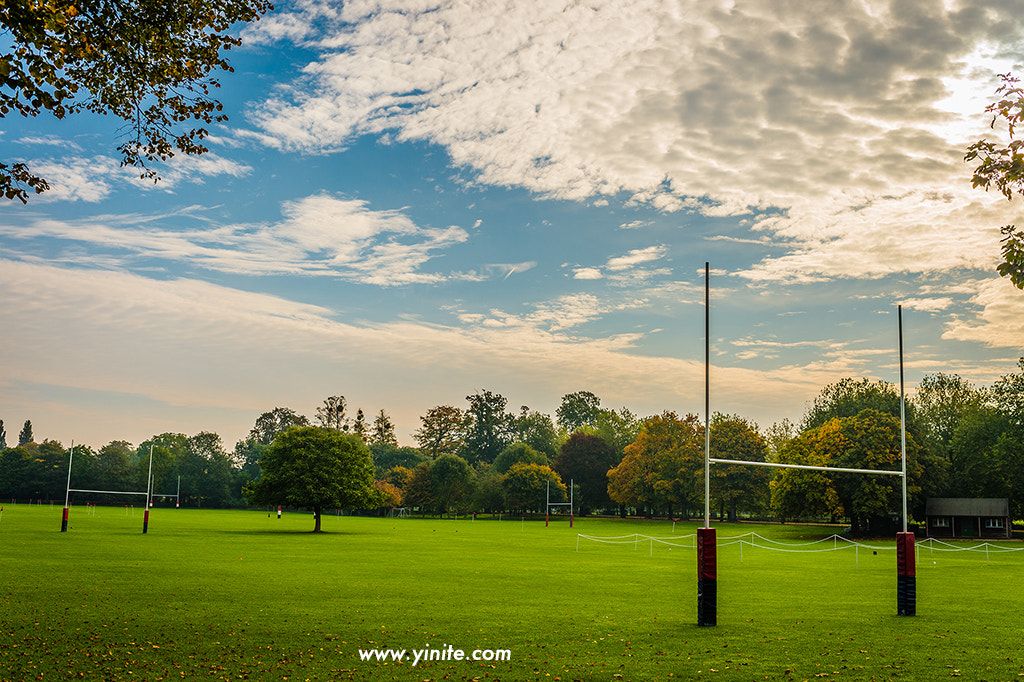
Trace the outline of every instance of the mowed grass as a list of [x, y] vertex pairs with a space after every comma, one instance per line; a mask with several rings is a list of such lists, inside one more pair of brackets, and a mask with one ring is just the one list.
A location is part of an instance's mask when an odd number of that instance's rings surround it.
[[[807, 553], [777, 552], [724, 542], [752, 530], [790, 543], [828, 536], [834, 528], [719, 524], [719, 626], [696, 627], [696, 562], [694, 549], [647, 543], [608, 545], [577, 540], [577, 536], [672, 535], [672, 523], [579, 519], [571, 530], [563, 517], [545, 527], [543, 520], [440, 520], [325, 517], [323, 534], [312, 535], [312, 517], [292, 512], [280, 520], [263, 512], [154, 509], [147, 535], [141, 535], [142, 511], [72, 508], [69, 533], [60, 533], [60, 508], [5, 505], [0, 530], [0, 680], [560, 680], [933, 680], [960, 677], [970, 680], [1024, 680], [1024, 554], [934, 553], [920, 549], [917, 617], [896, 617], [896, 567], [892, 549]], [[511, 661], [438, 661], [412, 666], [412, 650], [434, 648], [510, 650]], [[407, 649], [409, 659], [401, 664], [359, 660], [359, 649]], [[676, 524], [675, 536], [692, 534], [697, 524]]]

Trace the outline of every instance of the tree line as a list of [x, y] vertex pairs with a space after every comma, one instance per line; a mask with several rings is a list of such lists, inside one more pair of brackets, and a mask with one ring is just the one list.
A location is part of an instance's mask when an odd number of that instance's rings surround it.
[[[344, 396], [327, 397], [312, 420], [283, 406], [259, 415], [249, 434], [228, 453], [217, 433], [160, 434], [136, 446], [116, 440], [98, 450], [76, 445], [72, 488], [145, 491], [151, 451], [153, 459], [153, 489], [157, 499], [181, 492], [180, 503], [187, 506], [235, 506], [278, 503], [319, 511], [335, 507], [380, 510], [402, 507], [424, 514], [542, 513], [545, 501], [564, 502], [571, 494], [578, 512], [700, 517], [704, 503], [704, 419], [668, 411], [641, 419], [627, 409], [606, 409], [597, 395], [584, 390], [564, 395], [553, 417], [525, 406], [511, 412], [504, 396], [483, 389], [466, 397], [466, 406], [438, 405], [425, 411], [413, 436], [417, 446], [399, 447], [392, 420], [383, 408], [369, 421], [360, 408], [350, 417]], [[1024, 358], [1018, 369], [983, 389], [954, 374], [927, 374], [905, 406], [910, 517], [921, 519], [928, 497], [1009, 497], [1014, 518], [1024, 518]], [[823, 388], [797, 424], [785, 419], [765, 429], [738, 415], [713, 414], [709, 438], [712, 458], [896, 471], [901, 467], [900, 395], [891, 382], [846, 378]], [[711, 506], [718, 519], [735, 519], [748, 515], [788, 520], [815, 518], [849, 522], [854, 532], [885, 532], [899, 520], [902, 487], [898, 477], [718, 464], [711, 467]], [[4, 426], [0, 423], [0, 499], [61, 499], [66, 481], [68, 450], [56, 441], [35, 442], [30, 421], [24, 424], [15, 447], [7, 447]], [[334, 453], [315, 485], [346, 488], [314, 500], [284, 486], [297, 478], [282, 471], [317, 448]], [[94, 501], [123, 504], [125, 499], [93, 494]]]

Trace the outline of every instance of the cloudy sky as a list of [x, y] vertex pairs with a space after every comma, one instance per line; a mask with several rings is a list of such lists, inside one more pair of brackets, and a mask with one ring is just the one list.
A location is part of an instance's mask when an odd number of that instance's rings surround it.
[[981, 136], [1000, 138], [984, 111], [1003, 72], [1024, 69], [1024, 1], [551, 0], [284, 0], [275, 12], [245, 30], [218, 94], [231, 121], [212, 129], [211, 153], [162, 165], [157, 185], [118, 167], [119, 125], [109, 118], [3, 119], [0, 159], [29, 161], [50, 180], [54, 190], [29, 202], [0, 205], [0, 411], [10, 444], [27, 418], [38, 437], [99, 446], [118, 438], [136, 443], [155, 433], [217, 431], [230, 449], [262, 412], [284, 405], [311, 416], [325, 397], [340, 394], [368, 414], [388, 410], [405, 444], [427, 409], [487, 389], [552, 415], [564, 393], [585, 389], [639, 414], [703, 410], [704, 262], [711, 262], [712, 410], [744, 415], [764, 426], [786, 417], [796, 421], [824, 384], [848, 376], [898, 380], [897, 305], [903, 305], [908, 388], [928, 373], [953, 371], [982, 386], [1013, 370], [1024, 341], [1024, 295], [995, 274], [1000, 225], [1021, 220], [1021, 202], [972, 188], [963, 149]]

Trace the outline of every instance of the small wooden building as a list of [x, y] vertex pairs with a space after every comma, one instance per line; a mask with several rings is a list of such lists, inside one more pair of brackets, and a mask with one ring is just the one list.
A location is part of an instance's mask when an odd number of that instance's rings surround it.
[[929, 498], [926, 503], [926, 525], [928, 537], [939, 538], [974, 538], [1007, 539], [1011, 537], [1012, 529], [1008, 500], [1004, 498]]

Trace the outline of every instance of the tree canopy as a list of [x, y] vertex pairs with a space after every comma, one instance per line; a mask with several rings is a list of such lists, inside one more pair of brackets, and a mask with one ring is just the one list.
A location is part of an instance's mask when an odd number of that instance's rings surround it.
[[[124, 165], [139, 168], [141, 176], [156, 179], [159, 175], [146, 164], [167, 159], [179, 152], [193, 155], [208, 152], [202, 141], [209, 135], [205, 125], [227, 121], [222, 105], [209, 94], [220, 85], [210, 72], [233, 70], [222, 53], [242, 42], [229, 32], [236, 23], [253, 21], [274, 7], [265, 0], [120, 0], [110, 1], [88, 0], [7, 0], [0, 5], [0, 25], [10, 46], [0, 58], [0, 118], [14, 112], [29, 118], [47, 112], [59, 119], [82, 111], [115, 116], [126, 123], [127, 132], [118, 148]], [[21, 161], [12, 163], [0, 162], [0, 191], [8, 198], [27, 202], [30, 190], [38, 194], [49, 188], [49, 183]], [[189, 129], [189, 120], [200, 126]]]
[[324, 509], [374, 507], [378, 499], [374, 487], [374, 468], [369, 450], [359, 437], [332, 429], [308, 426], [294, 426], [277, 435], [260, 457], [261, 478], [249, 484], [244, 492], [250, 504], [286, 505], [312, 511], [315, 518], [314, 533], [321, 530], [321, 514]]
[[[1016, 193], [1024, 196], [1024, 138], [1018, 137], [1016, 128], [1024, 122], [1024, 89], [1019, 84], [1019, 79], [1009, 73], [999, 75], [1002, 82], [996, 93], [998, 99], [986, 108], [986, 112], [993, 114], [992, 129], [1001, 119], [1009, 137], [1005, 143], [982, 139], [968, 147], [964, 160], [980, 162], [973, 170], [972, 186], [989, 189], [993, 186], [1010, 201]], [[1017, 230], [1014, 225], [1007, 225], [1000, 228], [1003, 235], [1001, 250], [1003, 261], [996, 267], [999, 274], [1008, 278], [1017, 288], [1024, 289], [1024, 230]]]

